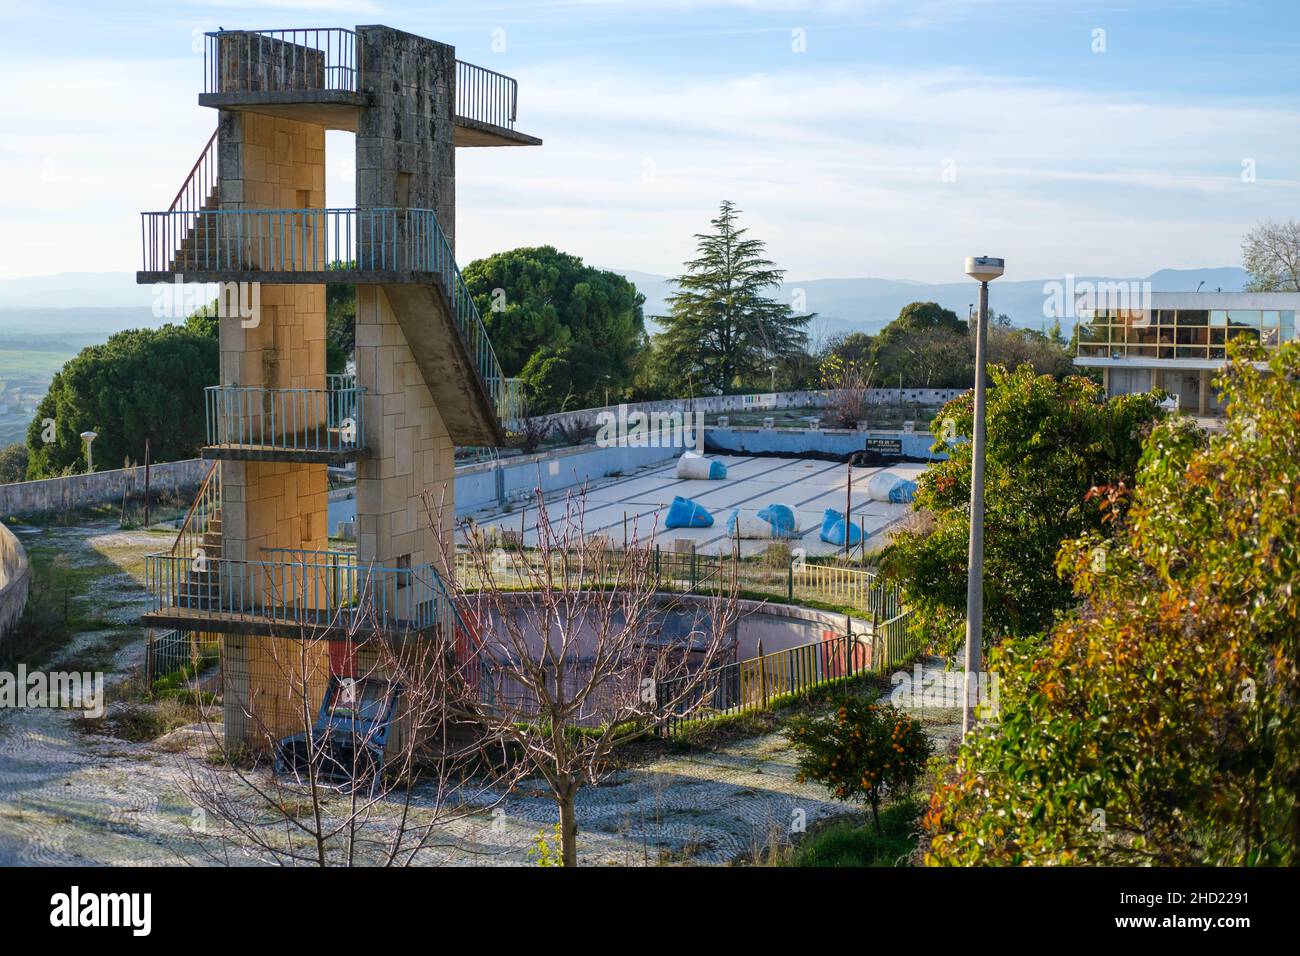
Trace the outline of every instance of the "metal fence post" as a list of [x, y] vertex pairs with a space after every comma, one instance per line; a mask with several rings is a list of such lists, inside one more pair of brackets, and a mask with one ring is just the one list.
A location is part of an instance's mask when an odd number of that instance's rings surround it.
[[145, 676], [148, 699], [153, 700], [153, 695], [154, 678], [155, 666], [154, 655], [155, 651], [154, 646], [154, 630], [151, 628], [146, 630], [146, 651]]

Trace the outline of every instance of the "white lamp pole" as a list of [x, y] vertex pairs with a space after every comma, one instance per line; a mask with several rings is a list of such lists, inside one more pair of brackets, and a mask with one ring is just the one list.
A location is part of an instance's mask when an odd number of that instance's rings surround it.
[[975, 704], [982, 653], [984, 480], [986, 432], [986, 371], [988, 308], [988, 283], [1004, 273], [1004, 259], [980, 256], [966, 258], [965, 273], [980, 282], [976, 335], [974, 402], [974, 432], [972, 444], [972, 469], [968, 555], [967, 623], [966, 633], [963, 717], [963, 738], [971, 731], [975, 721]]
[[96, 432], [87, 430], [79, 435], [85, 444], [86, 448], [87, 473], [93, 473], [93, 459], [92, 444], [97, 436]]

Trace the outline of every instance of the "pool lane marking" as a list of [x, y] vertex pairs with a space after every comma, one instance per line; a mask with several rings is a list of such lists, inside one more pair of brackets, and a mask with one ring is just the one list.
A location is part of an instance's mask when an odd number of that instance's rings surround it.
[[[830, 494], [834, 494], [844, 489], [830, 488], [801, 501], [797, 502], [792, 506], [792, 510], [797, 510], [804, 505]], [[785, 487], [790, 487], [809, 477], [815, 477], [825, 474], [833, 468], [844, 465], [841, 461], [826, 469], [816, 472], [812, 475], [806, 476], [798, 481], [792, 482]], [[707, 547], [714, 543], [732, 537], [725, 533], [705, 541], [703, 546]], [[782, 539], [785, 540], [801, 540], [814, 530], [820, 531], [820, 525], [801, 532], [794, 538]], [[886, 466], [882, 466], [873, 470], [868, 476], [883, 470]], [[752, 499], [753, 495], [750, 499], [743, 499], [739, 504]], [[745, 540], [763, 540], [761, 539], [741, 539]]]
[[[776, 466], [738, 480], [742, 482], [751, 481], [788, 467], [798, 461], [805, 461], [802, 459], [783, 459]], [[625, 513], [626, 517], [634, 521], [655, 512], [664, 510], [665, 506], [661, 504], [657, 504], [642, 511]], [[697, 495], [694, 501], [711, 494], [719, 493], [729, 490], [735, 490], [728, 483], [730, 479], [718, 482], [719, 488], [710, 488]], [[764, 495], [771, 494], [771, 491], [761, 491], [755, 494], [728, 505], [719, 506], [728, 508]], [[617, 526], [621, 521], [614, 521], [607, 525], [602, 525], [588, 531], [588, 533], [593, 533]], [[824, 470], [805, 476], [801, 480], [824, 473]], [[657, 530], [679, 530], [677, 529], [664, 529], [661, 524]], [[673, 487], [672, 483], [661, 486], [665, 488]], [[615, 502], [607, 506], [612, 506], [619, 503]], [[604, 505], [600, 507], [608, 507]]]
[[[599, 486], [600, 491], [620, 484], [643, 479], [653, 479], [665, 475], [675, 473], [676, 461], [661, 468], [655, 468], [644, 474], [627, 476]], [[584, 521], [594, 513], [604, 509], [628, 503], [624, 498], [613, 501], [603, 501], [584, 509]], [[511, 517], [510, 513], [500, 513], [486, 518], [480, 525], [498, 523], [508, 528], [507, 520]], [[673, 487], [684, 479], [675, 479], [671, 481], [654, 486], [642, 493], [647, 494]], [[560, 489], [553, 493], [554, 497], [548, 499], [547, 504], [560, 501], [574, 488], [580, 486], [576, 485], [568, 489]], [[732, 462], [729, 468], [759, 460], [755, 455]], [[779, 465], [774, 468], [760, 472], [755, 476], [745, 477], [737, 480], [746, 481], [778, 469], [784, 465]], [[612, 527], [620, 522], [585, 530], [588, 535], [607, 527]], [[535, 521], [531, 524], [525, 524], [524, 533], [537, 530]], [[704, 494], [714, 493], [722, 488], [709, 488]], [[536, 512], [536, 504], [530, 503], [527, 509]], [[648, 514], [656, 508], [652, 508], [641, 514]], [[782, 464], [789, 464], [791, 460], [787, 459]], [[665, 506], [657, 505], [661, 509]]]

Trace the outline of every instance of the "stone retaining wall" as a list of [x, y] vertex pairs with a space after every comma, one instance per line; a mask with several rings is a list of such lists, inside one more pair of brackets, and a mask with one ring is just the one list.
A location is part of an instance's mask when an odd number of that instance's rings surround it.
[[[63, 512], [84, 506], [121, 501], [124, 493], [134, 496], [143, 494], [145, 471], [143, 465], [131, 468], [100, 471], [94, 473], [0, 485], [0, 517], [23, 517], [52, 512]], [[150, 467], [151, 496], [166, 493], [184, 494], [196, 490], [211, 463], [198, 458], [155, 464]]]
[[8, 528], [0, 523], [0, 639], [4, 636], [21, 616], [27, 599], [30, 571], [27, 555], [21, 543]]

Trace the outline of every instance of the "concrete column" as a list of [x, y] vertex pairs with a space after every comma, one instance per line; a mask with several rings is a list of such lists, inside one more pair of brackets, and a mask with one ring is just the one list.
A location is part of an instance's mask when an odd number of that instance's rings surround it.
[[1198, 415], [1205, 416], [1209, 415], [1211, 380], [1211, 374], [1209, 370], [1200, 370], [1199, 375], [1198, 404]]
[[436, 541], [420, 495], [426, 491], [443, 503], [443, 533], [450, 534], [454, 517], [454, 445], [382, 286], [359, 284], [355, 349], [358, 385], [367, 389], [363, 406], [364, 431], [371, 454], [357, 463], [358, 554], [362, 561], [391, 561], [408, 555], [413, 565], [428, 562], [443, 570]]
[[454, 130], [455, 47], [382, 26], [358, 26], [357, 33], [360, 55], [359, 88], [371, 96], [371, 105], [361, 111], [356, 137], [357, 203], [359, 208], [386, 207], [434, 209], [439, 224], [454, 252], [455, 225], [455, 159]]

